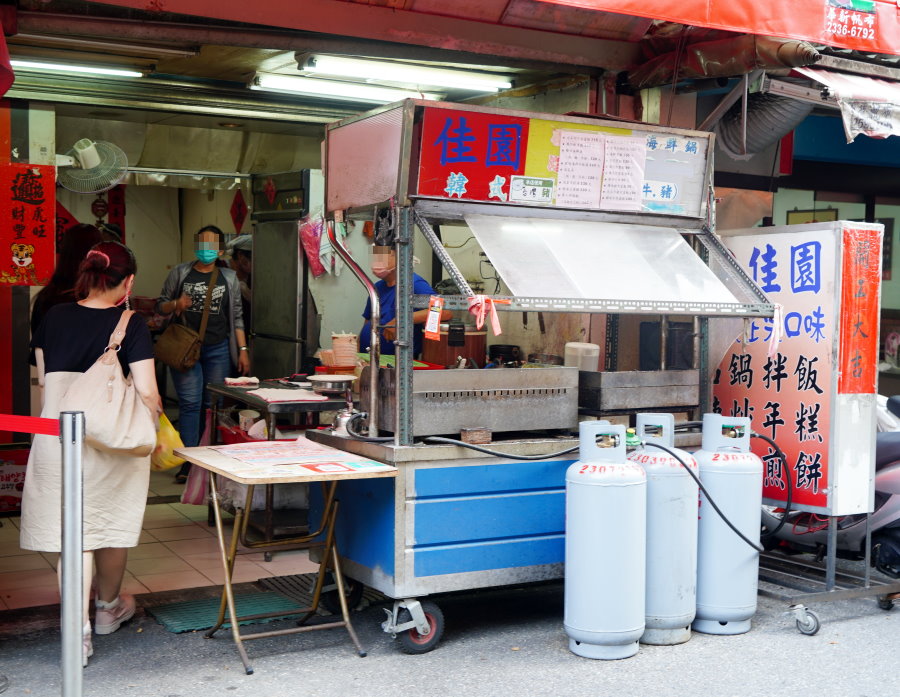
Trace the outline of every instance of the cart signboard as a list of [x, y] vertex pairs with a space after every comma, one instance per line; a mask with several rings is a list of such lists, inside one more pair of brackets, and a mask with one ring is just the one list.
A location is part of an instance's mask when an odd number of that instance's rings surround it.
[[406, 206], [410, 199], [426, 199], [457, 203], [491, 203], [502, 207], [522, 206], [682, 217], [685, 227], [696, 227], [706, 219], [713, 137], [712, 133], [580, 116], [555, 115], [418, 100], [408, 100], [327, 125], [325, 138], [326, 210], [361, 210], [390, 201]]
[[709, 133], [651, 131], [628, 124], [594, 121], [533, 118], [497, 110], [480, 112], [424, 106], [415, 196], [499, 203], [516, 203], [573, 208], [699, 216], [705, 196]]
[[[713, 381], [713, 411], [727, 415], [751, 417], [753, 430], [775, 440], [788, 459], [787, 472], [772, 447], [757, 439], [754, 449], [765, 462], [763, 498], [773, 506], [786, 501], [789, 476], [793, 491], [793, 507], [831, 515], [845, 515], [873, 510], [875, 407], [880, 297], [882, 226], [878, 224], [842, 222], [724, 232], [726, 245], [771, 301], [781, 306], [780, 317], [749, 320], [743, 333], [730, 346], [715, 371]], [[780, 341], [774, 324], [780, 324]]]

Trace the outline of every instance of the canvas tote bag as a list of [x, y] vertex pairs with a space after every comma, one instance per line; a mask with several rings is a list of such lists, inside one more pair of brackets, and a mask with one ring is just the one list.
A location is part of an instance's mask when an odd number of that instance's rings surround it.
[[199, 333], [184, 324], [173, 320], [156, 341], [154, 348], [155, 357], [170, 367], [181, 372], [188, 370], [199, 360], [203, 340], [208, 322], [212, 291], [216, 284], [218, 275], [218, 265], [212, 271], [205, 299]]
[[92, 448], [110, 453], [142, 457], [150, 454], [155, 446], [157, 438], [154, 415], [141, 398], [133, 383], [132, 377], [125, 378], [118, 357], [118, 353], [133, 311], [125, 310], [110, 337], [108, 346], [91, 367], [72, 382], [60, 401], [60, 411], [83, 411], [85, 416], [85, 443]]

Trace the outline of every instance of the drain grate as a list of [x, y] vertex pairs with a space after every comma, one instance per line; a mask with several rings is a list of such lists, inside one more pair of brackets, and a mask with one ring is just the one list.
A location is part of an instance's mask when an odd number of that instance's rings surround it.
[[[280, 593], [305, 607], [311, 605], [316, 575], [315, 573], [265, 578], [259, 580], [257, 584], [267, 589]], [[373, 589], [366, 587], [359, 604], [350, 610], [361, 610], [373, 605], [380, 604], [389, 600], [385, 595]], [[317, 614], [328, 615], [332, 613], [320, 606]]]

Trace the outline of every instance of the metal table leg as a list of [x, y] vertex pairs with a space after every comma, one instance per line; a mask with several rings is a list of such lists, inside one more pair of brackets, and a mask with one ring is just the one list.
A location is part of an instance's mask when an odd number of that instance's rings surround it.
[[[229, 553], [225, 551], [224, 532], [215, 483], [215, 474], [210, 472], [210, 484], [211, 496], [216, 525], [218, 544], [223, 564], [224, 577], [223, 582], [223, 595], [218, 620], [215, 626], [207, 632], [206, 637], [210, 639], [223, 623], [226, 605], [231, 623], [233, 637], [247, 675], [253, 674], [253, 670], [241, 639], [232, 586], [232, 576], [233, 564], [237, 546], [239, 524], [244, 512], [238, 508]], [[249, 492], [252, 497], [252, 487], [248, 487]]]
[[[291, 612], [282, 611], [237, 617], [232, 584], [232, 578], [238, 543], [246, 529], [248, 520], [245, 509], [237, 509], [230, 544], [226, 552], [224, 532], [215, 483], [215, 475], [211, 473], [210, 487], [216, 522], [217, 535], [224, 573], [223, 594], [216, 623], [205, 635], [210, 639], [223, 625], [227, 611], [235, 643], [247, 674], [254, 673], [242, 641], [273, 636], [341, 627], [346, 628], [360, 658], [366, 656], [350, 619], [349, 610], [344, 593], [344, 583], [335, 536], [338, 502], [335, 496], [338, 481], [327, 482], [325, 486], [325, 506], [323, 510], [323, 523], [318, 530], [305, 537], [307, 541], [325, 533], [324, 548], [316, 578], [311, 606]], [[325, 577], [331, 565], [337, 587], [342, 617], [341, 621], [311, 625], [304, 625], [318, 610]], [[242, 636], [239, 623], [242, 620], [284, 616], [293, 614], [302, 615], [296, 627], [285, 629], [259, 632]], [[251, 484], [247, 490], [246, 507], [251, 504], [254, 488]]]

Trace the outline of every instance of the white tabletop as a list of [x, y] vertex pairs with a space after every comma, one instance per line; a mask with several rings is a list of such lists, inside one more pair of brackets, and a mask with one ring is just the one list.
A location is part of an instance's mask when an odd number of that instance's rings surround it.
[[237, 482], [254, 485], [351, 479], [395, 477], [398, 471], [395, 467], [311, 441], [302, 436], [295, 441], [263, 441], [230, 445], [194, 447], [174, 449], [175, 454], [203, 468]]

